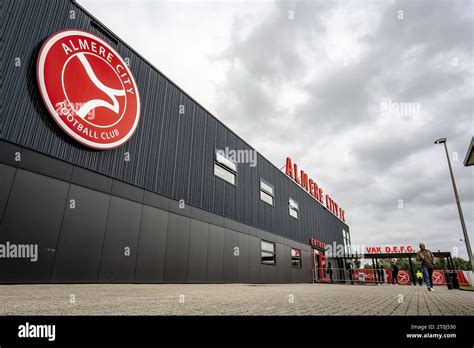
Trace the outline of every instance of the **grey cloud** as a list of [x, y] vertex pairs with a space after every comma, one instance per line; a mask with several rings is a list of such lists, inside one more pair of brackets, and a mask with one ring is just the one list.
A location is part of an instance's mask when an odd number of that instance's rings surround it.
[[[435, 55], [454, 50], [464, 50], [467, 55], [472, 54], [472, 35], [469, 31], [473, 19], [463, 16], [469, 6], [466, 2], [451, 7], [447, 2], [397, 2], [380, 14], [383, 18], [375, 32], [364, 39], [371, 45], [368, 54], [354, 65], [315, 78], [304, 86], [310, 97], [309, 101], [299, 109], [292, 127], [284, 131], [304, 144], [311, 143], [315, 134], [321, 134], [324, 141], [334, 139], [346, 129], [358, 126], [370, 128], [380, 115], [370, 113], [370, 106], [381, 102], [381, 96], [389, 97], [396, 102], [419, 102], [424, 113], [421, 121], [408, 118], [399, 124], [400, 128], [365, 138], [363, 142], [353, 143], [351, 149], [355, 158], [353, 173], [359, 176], [338, 187], [349, 204], [349, 217], [353, 205], [353, 235], [360, 233], [359, 238], [374, 238], [388, 242], [397, 242], [419, 238], [428, 239], [437, 247], [443, 248], [444, 235], [432, 236], [431, 232], [436, 223], [459, 233], [459, 223], [442, 148], [435, 149], [432, 141], [439, 136], [448, 136], [451, 150], [465, 147], [472, 132], [472, 96], [447, 97], [446, 94], [462, 86], [469, 85], [472, 78], [462, 70], [439, 69]], [[250, 60], [251, 81], [246, 82], [254, 91], [264, 87], [260, 83], [260, 74], [290, 80], [288, 76], [281, 76], [281, 65], [288, 64], [287, 70], [292, 71], [293, 67], [287, 60], [298, 63], [303, 60], [283, 54], [278, 64], [267, 66], [261, 69]], [[267, 95], [264, 103], [256, 99], [244, 106], [255, 122], [268, 119], [272, 111], [271, 95]], [[465, 207], [472, 207], [474, 188], [465, 179], [471, 175], [467, 170], [458, 173], [458, 184], [464, 195]], [[257, 34], [251, 41], [240, 43], [234, 54], [245, 51], [244, 57], [253, 55], [258, 40], [265, 38]], [[438, 150], [443, 168], [433, 168], [426, 153]], [[384, 225], [382, 235], [369, 232], [365, 227], [380, 224]], [[411, 61], [405, 57], [408, 51], [421, 47], [415, 60]], [[399, 8], [404, 8], [404, 23], [400, 22], [396, 16]], [[410, 158], [417, 158], [423, 166], [413, 165], [406, 161]], [[356, 215], [364, 209], [370, 220], [360, 219]], [[375, 177], [384, 182], [386, 190], [374, 184]], [[281, 129], [271, 129], [269, 134], [280, 137]], [[398, 209], [398, 199], [404, 199], [404, 209]], [[267, 106], [256, 114], [251, 111], [257, 109], [259, 104]], [[473, 215], [468, 213], [466, 217], [472, 227]], [[233, 78], [226, 80], [226, 85], [232, 89]], [[397, 172], [394, 167], [404, 166], [406, 170]], [[296, 44], [287, 50], [298, 51]], [[268, 20], [268, 27], [277, 21]], [[277, 44], [265, 40], [265, 45]], [[382, 90], [374, 90], [373, 86], [380, 86]], [[265, 140], [255, 138], [257, 144]], [[279, 32], [276, 27], [268, 32]], [[456, 123], [467, 127], [455, 127]], [[456, 115], [454, 123], [451, 115]]]

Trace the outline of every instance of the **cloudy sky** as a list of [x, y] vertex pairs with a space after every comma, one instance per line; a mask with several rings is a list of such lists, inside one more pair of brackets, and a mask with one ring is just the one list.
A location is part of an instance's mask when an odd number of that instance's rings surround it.
[[384, 1], [234, 1], [224, 2], [202, 1], [104, 1], [78, 0], [84, 7], [278, 167], [282, 166], [288, 154], [345, 208], [353, 243], [369, 245], [413, 244], [424, 241], [430, 249], [457, 252], [462, 256], [467, 256], [443, 147], [432, 143], [437, 138], [446, 137], [470, 238], [474, 242], [474, 167], [464, 167], [463, 161], [474, 130], [473, 73], [473, 2], [468, 0]]

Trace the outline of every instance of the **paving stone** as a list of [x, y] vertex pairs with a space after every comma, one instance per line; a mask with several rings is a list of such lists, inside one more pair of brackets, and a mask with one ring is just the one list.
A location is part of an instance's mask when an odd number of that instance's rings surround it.
[[[428, 292], [426, 288], [410, 286], [371, 286], [328, 284], [134, 284], [70, 284], [42, 285], [0, 285], [0, 315], [474, 315], [474, 292], [451, 290], [441, 287], [436, 287], [436, 292]], [[75, 303], [70, 303], [71, 295], [74, 295]]]

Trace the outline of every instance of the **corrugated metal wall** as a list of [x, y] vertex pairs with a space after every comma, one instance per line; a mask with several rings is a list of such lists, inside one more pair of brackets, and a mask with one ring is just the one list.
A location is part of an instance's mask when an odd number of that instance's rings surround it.
[[[320, 205], [268, 161], [259, 154], [257, 167], [253, 168], [246, 164], [239, 164], [236, 188], [213, 176], [214, 148], [251, 149], [248, 145], [130, 48], [119, 40], [106, 36], [90, 22], [94, 19], [74, 2], [57, 0], [43, 1], [7, 1], [3, 4], [2, 32], [3, 56], [2, 72], [3, 82], [1, 97], [2, 111], [0, 122], [2, 139], [163, 195], [177, 200], [183, 199], [189, 204], [246, 224], [304, 243], [311, 237], [327, 242], [342, 242], [342, 229], [348, 227]], [[96, 151], [84, 147], [67, 136], [55, 123], [43, 104], [36, 83], [35, 65], [38, 52], [45, 39], [55, 32], [67, 28], [76, 28], [88, 31], [102, 38], [111, 44], [123, 58], [128, 58], [141, 95], [142, 110], [141, 119], [136, 132], [129, 142], [120, 148], [106, 151]], [[273, 208], [259, 200], [259, 180], [260, 176], [274, 185], [276, 194], [276, 204]], [[298, 201], [300, 208], [300, 220], [295, 220], [288, 215], [288, 196]], [[179, 104], [185, 105], [185, 115], [179, 115]], [[124, 152], [130, 152], [130, 161], [124, 161]], [[15, 66], [18, 57], [21, 63], [19, 67]], [[74, 20], [70, 11], [74, 11]]]
[[[269, 283], [312, 282], [311, 247], [307, 244], [299, 243], [198, 209], [174, 209], [178, 202], [64, 162], [7, 143], [2, 149], [15, 147], [22, 155], [21, 163], [10, 162], [10, 152], [0, 151], [0, 245], [25, 245], [37, 246], [36, 254], [25, 254], [21, 257], [8, 257], [0, 259], [0, 283], [189, 283]], [[276, 244], [275, 265], [261, 264], [261, 239], [270, 240]], [[302, 268], [294, 268], [291, 262], [291, 248], [301, 249]]]

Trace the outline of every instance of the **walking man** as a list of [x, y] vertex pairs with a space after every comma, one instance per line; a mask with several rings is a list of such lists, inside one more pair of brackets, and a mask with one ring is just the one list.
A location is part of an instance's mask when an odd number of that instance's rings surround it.
[[351, 283], [352, 286], [354, 284], [353, 279], [352, 271], [352, 267], [351, 263], [347, 263], [346, 266], [346, 270], [348, 274], [348, 277]]
[[432, 278], [434, 265], [434, 257], [431, 251], [427, 249], [423, 243], [419, 244], [420, 249], [417, 254], [417, 259], [421, 262], [423, 277], [423, 279], [429, 291], [434, 291]]
[[379, 265], [380, 275], [380, 279], [383, 285], [384, 284], [385, 286], [385, 272], [384, 268], [382, 264]]
[[332, 282], [333, 284], [333, 272], [331, 262], [328, 262], [328, 264], [326, 272], [329, 276], [331, 284]]

